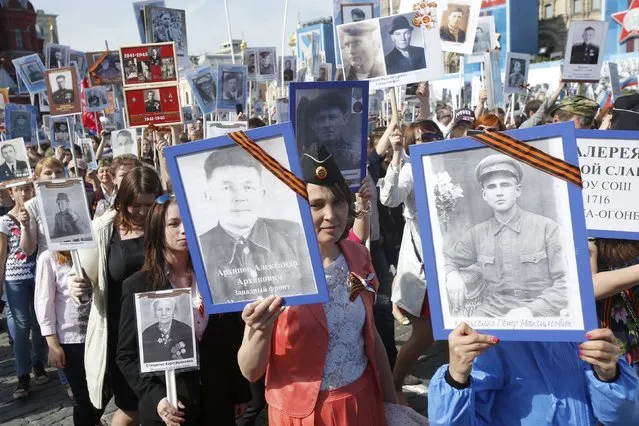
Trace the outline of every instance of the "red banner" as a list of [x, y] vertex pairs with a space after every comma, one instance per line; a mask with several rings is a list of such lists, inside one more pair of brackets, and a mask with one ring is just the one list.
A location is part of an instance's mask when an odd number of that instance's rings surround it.
[[175, 44], [172, 42], [170, 43], [147, 44], [138, 46], [122, 47], [120, 49], [121, 61], [124, 85], [134, 85], [173, 82], [177, 81], [177, 63], [175, 53]]
[[182, 123], [181, 109], [180, 105], [178, 85], [138, 88], [124, 88], [124, 94], [127, 119], [130, 127], [145, 127], [149, 125], [163, 125], [178, 124]]
[[487, 8], [492, 7], [505, 5], [507, 0], [482, 0], [481, 8]]

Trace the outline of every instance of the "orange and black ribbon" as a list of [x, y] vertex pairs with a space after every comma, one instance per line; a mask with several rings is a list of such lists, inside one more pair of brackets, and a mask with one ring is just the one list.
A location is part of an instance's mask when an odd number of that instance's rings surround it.
[[99, 84], [100, 80], [97, 76], [96, 70], [98, 69], [98, 68], [104, 61], [108, 57], [109, 51], [104, 51], [98, 60], [96, 60], [88, 70], [88, 72], [92, 79], [96, 80], [94, 84]]
[[303, 198], [308, 201], [308, 196], [305, 182], [283, 166], [275, 159], [259, 146], [242, 131], [238, 131], [227, 134], [232, 140], [246, 151], [266, 168], [281, 181]]
[[486, 132], [474, 135], [472, 137], [482, 143], [500, 152], [537, 169], [576, 185], [582, 189], [582, 180], [580, 170], [578, 167], [548, 154], [530, 145], [520, 141], [507, 134], [500, 132]]

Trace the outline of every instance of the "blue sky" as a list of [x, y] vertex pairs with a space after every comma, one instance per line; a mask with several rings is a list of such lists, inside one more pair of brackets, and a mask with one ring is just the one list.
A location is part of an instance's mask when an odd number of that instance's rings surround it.
[[[60, 44], [69, 45], [76, 50], [87, 51], [104, 49], [106, 39], [111, 50], [120, 46], [140, 43], [138, 31], [133, 12], [132, 1], [118, 0], [31, 0], [35, 8], [57, 15]], [[227, 0], [233, 38], [238, 39], [244, 37], [250, 47], [265, 47], [276, 46], [279, 55], [281, 47], [284, 7], [284, 0]], [[189, 54], [195, 55], [216, 50], [221, 43], [229, 39], [225, 17], [224, 0], [165, 0], [167, 7], [186, 10], [186, 17]], [[327, 17], [331, 15], [332, 0], [289, 0], [286, 28], [286, 52], [290, 54], [288, 43], [291, 34], [295, 31], [298, 18], [303, 22], [319, 17]]]

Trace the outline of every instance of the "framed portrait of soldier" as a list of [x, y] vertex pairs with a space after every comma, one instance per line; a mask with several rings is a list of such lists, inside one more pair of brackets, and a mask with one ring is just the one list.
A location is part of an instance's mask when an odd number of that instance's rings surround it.
[[485, 53], [493, 49], [497, 46], [497, 39], [495, 27], [495, 19], [493, 15], [488, 15], [479, 17], [473, 45], [472, 54], [465, 56], [467, 63], [474, 63], [483, 62]]
[[314, 143], [323, 144], [336, 160], [342, 174], [351, 188], [356, 191], [366, 173], [366, 156], [368, 116], [368, 82], [353, 82], [292, 83], [289, 90], [290, 98], [290, 120], [294, 124], [297, 141], [297, 149], [300, 156]]
[[140, 43], [147, 43], [146, 37], [144, 11], [145, 6], [153, 6], [165, 8], [165, 0], [145, 0], [143, 1], [139, 1], [133, 2], [134, 13], [140, 37]]
[[82, 112], [77, 73], [75, 67], [66, 67], [45, 71], [45, 80], [47, 89], [50, 113], [53, 116], [79, 114]]
[[44, 48], [45, 62], [46, 68], [49, 69], [63, 68], [69, 66], [70, 56], [70, 47], [62, 45], [50, 43], [46, 43]]
[[82, 156], [90, 170], [97, 170], [97, 161], [95, 153], [93, 146], [92, 139], [88, 138], [81, 138], [80, 141], [80, 145], [82, 152]]
[[33, 54], [11, 60], [13, 64], [19, 79], [22, 79], [23, 83], [27, 89], [29, 93], [33, 94], [41, 92], [46, 90], [46, 84], [44, 75], [45, 71], [45, 67], [38, 54]]
[[177, 82], [177, 60], [174, 41], [167, 43], [159, 43], [122, 47], [120, 49], [120, 58], [122, 65], [122, 80], [126, 86], [137, 85], [148, 85], [158, 83]]
[[121, 85], [123, 80], [122, 79], [121, 63], [119, 51], [110, 51], [108, 52], [87, 52], [85, 55], [87, 62], [88, 69], [96, 68], [93, 72], [89, 72], [89, 80], [92, 86], [107, 85], [112, 84]]
[[194, 116], [193, 107], [189, 105], [190, 106], [182, 106], [182, 110], [183, 122], [185, 124], [189, 124], [194, 122], [195, 120]]
[[247, 130], [247, 121], [207, 121], [205, 129], [205, 138], [214, 138], [226, 135], [226, 134], [239, 131], [243, 131]]
[[243, 65], [218, 64], [217, 105], [218, 111], [229, 111], [236, 112], [239, 104], [242, 110], [246, 110], [247, 88], [247, 67]]
[[182, 57], [188, 57], [188, 51], [185, 14], [185, 10], [174, 9], [147, 5], [144, 9], [146, 40], [147, 43], [163, 43], [174, 42], [176, 55]]
[[5, 110], [5, 125], [8, 138], [22, 138], [26, 145], [33, 145], [37, 144], [37, 138], [36, 134], [37, 128], [37, 112], [35, 107], [31, 105], [24, 105], [11, 103], [6, 105]]
[[437, 3], [437, 7], [439, 31], [442, 49], [443, 51], [464, 54], [472, 54], [473, 50], [476, 30], [478, 26], [479, 15], [481, 3], [473, 0], [445, 0]]
[[5, 183], [11, 181], [30, 178], [31, 174], [31, 168], [28, 159], [26, 146], [24, 140], [20, 137], [17, 138], [0, 141], [0, 182]]
[[257, 61], [258, 50], [255, 48], [248, 48], [243, 51], [243, 64], [247, 66], [247, 77], [248, 81], [257, 81], [257, 77], [258, 71], [257, 65], [258, 59]]
[[316, 69], [314, 73], [314, 77], [315, 81], [321, 82], [332, 81], [332, 64], [328, 63], [316, 63]]
[[102, 112], [108, 107], [107, 88], [106, 86], [92, 86], [84, 89], [84, 93], [86, 105], [85, 110], [87, 112]]
[[133, 155], [138, 156], [138, 149], [136, 129], [134, 128], [129, 128], [111, 132], [111, 146], [113, 153], [113, 157], [115, 158], [122, 155]]
[[603, 63], [604, 50], [608, 28], [608, 22], [604, 21], [586, 20], [572, 20], [570, 25], [567, 37], [567, 42], [562, 77], [564, 81], [586, 81], [599, 82], [601, 75], [601, 70]]
[[270, 81], [276, 79], [276, 72], [277, 68], [276, 63], [276, 50], [273, 46], [269, 48], [261, 48], [257, 49], [257, 56], [258, 64], [256, 68], [257, 72], [257, 81]]
[[75, 125], [74, 122], [74, 118], [69, 116], [65, 117], [52, 117], [48, 115], [44, 117], [49, 117], [49, 138], [51, 142], [51, 146], [55, 147], [62, 146], [66, 148], [71, 148], [71, 144], [73, 136], [72, 133]]
[[46, 90], [37, 94], [38, 98], [38, 107], [41, 114], [50, 112], [50, 106], [49, 108], [48, 98]]
[[528, 72], [530, 64], [531, 55], [511, 52], [507, 52], [504, 88], [504, 93], [525, 94], [527, 93]]
[[340, 5], [342, 21], [341, 20], [340, 24], [344, 24], [363, 21], [368, 19], [372, 19], [375, 17], [374, 12], [374, 3], [343, 3]]
[[285, 57], [280, 56], [278, 59], [278, 64], [279, 68], [278, 73], [278, 78], [282, 73], [282, 61], [283, 63], [283, 69], [284, 83], [289, 82], [296, 81], [296, 56], [283, 56]]
[[[515, 157], [503, 154], [472, 138], [412, 146], [410, 152], [421, 236], [416, 243], [422, 250], [428, 288], [428, 297], [435, 339], [443, 339], [462, 320], [478, 331], [495, 335], [502, 340], [521, 341], [583, 341], [584, 332], [596, 328], [597, 322], [581, 189], [578, 185], [552, 173], [556, 164], [578, 165], [578, 158], [573, 125], [561, 124], [507, 132], [516, 140], [509, 150]], [[523, 161], [530, 153], [523, 143], [553, 157], [541, 160], [538, 153], [531, 161], [536, 168]]]
[[[639, 240], [639, 198], [633, 195], [634, 188], [639, 187], [639, 176], [636, 172], [637, 158], [639, 151], [639, 132], [635, 131], [595, 130], [587, 130], [577, 129], [576, 133], [580, 167], [583, 180], [583, 188], [584, 214], [589, 237], [628, 240]], [[634, 120], [634, 113], [627, 112], [625, 117]]]
[[88, 70], [87, 62], [86, 58], [86, 54], [87, 53], [71, 49], [70, 52], [70, 64], [74, 62], [76, 63], [77, 69], [81, 80], [87, 76]]
[[62, 251], [94, 247], [95, 243], [91, 223], [91, 219], [83, 179], [62, 179], [50, 181], [35, 181], [35, 187], [40, 209], [44, 217], [43, 222], [49, 250]]
[[146, 127], [151, 124], [158, 125], [163, 125], [178, 124], [182, 123], [181, 106], [179, 95], [179, 89], [177, 84], [158, 86], [129, 87], [123, 89], [124, 94], [125, 114], [127, 118], [128, 127]]
[[209, 114], [215, 111], [217, 104], [217, 86], [218, 82], [217, 73], [211, 66], [206, 66], [197, 69], [189, 73], [186, 78], [189, 84], [193, 98], [195, 99], [203, 114]]
[[195, 333], [195, 324], [193, 310], [193, 298], [198, 296], [192, 294], [191, 288], [181, 288], [169, 290], [139, 293], [134, 294], [136, 314], [138, 344], [140, 359], [140, 370], [141, 374], [198, 367], [197, 344]]
[[[283, 297], [287, 306], [313, 303], [323, 303], [328, 300], [325, 280], [308, 203], [292, 189], [300, 181], [287, 179], [270, 171], [258, 158], [268, 164], [274, 164], [259, 155], [255, 157], [231, 140], [230, 135], [169, 147], [164, 150], [177, 201], [183, 220], [198, 285], [207, 313], [241, 311], [245, 305], [259, 298], [274, 295]], [[302, 173], [290, 122], [247, 131], [240, 137], [260, 152], [265, 152], [284, 168], [299, 177]]]

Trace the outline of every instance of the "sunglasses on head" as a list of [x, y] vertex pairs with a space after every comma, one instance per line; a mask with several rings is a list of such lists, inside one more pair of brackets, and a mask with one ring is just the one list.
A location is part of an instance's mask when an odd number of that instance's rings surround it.
[[155, 203], [159, 205], [163, 205], [164, 204], [171, 199], [174, 199], [176, 195], [172, 194], [162, 194], [156, 198]]

